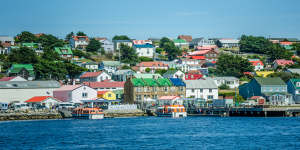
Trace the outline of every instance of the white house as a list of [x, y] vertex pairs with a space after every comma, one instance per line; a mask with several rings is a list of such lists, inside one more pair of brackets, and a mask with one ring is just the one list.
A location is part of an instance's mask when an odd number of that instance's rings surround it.
[[58, 104], [62, 102], [56, 99], [51, 96], [36, 96], [34, 97], [33, 97], [25, 101], [25, 103], [27, 103], [32, 107], [41, 106], [45, 106], [46, 108], [50, 108], [51, 110], [52, 106], [58, 105]]
[[167, 72], [163, 74], [163, 77], [166, 78], [178, 78], [185, 79], [185, 75], [182, 71], [178, 70], [168, 70]]
[[66, 85], [54, 91], [53, 90], [53, 94], [54, 98], [55, 98], [63, 102], [69, 102], [78, 103], [82, 103], [81, 100], [89, 100], [96, 99], [97, 97], [97, 91], [94, 89], [88, 86], [84, 85]]
[[227, 48], [239, 47], [239, 41], [241, 40], [235, 39], [221, 39], [219, 40], [222, 45], [222, 47]]
[[114, 45], [114, 49], [116, 50], [120, 50], [121, 44], [126, 45], [130, 47], [134, 46], [133, 45], [132, 41], [130, 40], [113, 40]]
[[86, 72], [82, 75], [80, 76], [80, 80], [81, 84], [83, 82], [98, 82], [106, 80], [111, 80], [111, 76], [107, 73], [103, 71], [99, 71], [101, 72]]
[[94, 72], [98, 70], [99, 68], [99, 64], [95, 62], [89, 62], [82, 65], [90, 71], [93, 71]]
[[262, 61], [258, 59], [248, 59], [248, 60], [252, 65], [253, 67], [254, 65], [254, 70], [257, 71], [263, 70], [264, 69], [264, 65]]
[[70, 46], [73, 48], [79, 49], [81, 50], [85, 50], [86, 46], [90, 43], [89, 42], [88, 36], [72, 36], [72, 37], [69, 42], [70, 42]]
[[107, 73], [111, 75], [114, 74], [121, 65], [122, 64], [118, 61], [102, 61], [99, 65], [99, 69], [101, 70], [105, 70]]
[[113, 52], [114, 50], [114, 44], [110, 41], [106, 39], [102, 40], [100, 40], [101, 46], [104, 50], [106, 52]]
[[142, 57], [146, 57], [153, 58], [155, 51], [155, 47], [153, 45], [146, 43], [148, 44], [142, 44], [144, 45], [138, 44], [140, 45], [134, 45], [133, 47], [136, 51], [137, 52], [139, 57], [144, 56]]
[[186, 97], [195, 98], [199, 98], [207, 100], [205, 101], [209, 100], [218, 99], [218, 87], [212, 79], [208, 78], [204, 79], [196, 80], [185, 80], [186, 86]]
[[227, 85], [228, 86], [230, 87], [228, 88], [235, 89], [233, 88], [238, 88], [239, 84], [239, 79], [235, 77], [227, 76], [229, 77], [217, 77], [213, 78], [213, 79], [218, 87], [222, 85], [223, 84]]

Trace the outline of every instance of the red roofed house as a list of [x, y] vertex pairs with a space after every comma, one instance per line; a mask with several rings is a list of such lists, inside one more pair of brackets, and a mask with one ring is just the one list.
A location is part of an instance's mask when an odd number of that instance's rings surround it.
[[79, 49], [81, 50], [85, 50], [86, 46], [90, 43], [89, 42], [88, 36], [72, 36], [72, 37], [69, 42], [70, 42], [70, 46], [73, 48]]
[[275, 69], [279, 66], [285, 67], [287, 65], [293, 65], [294, 63], [292, 60], [278, 59], [274, 61], [273, 64], [273, 68]]
[[151, 62], [142, 62], [137, 65], [139, 71], [141, 72], [145, 72], [146, 67], [147, 68], [150, 68], [151, 71], [150, 72], [154, 73], [156, 69], [161, 69], [168, 70], [168, 64], [166, 64], [162, 62], [153, 61]]
[[81, 83], [86, 82], [98, 82], [106, 80], [111, 80], [111, 76], [105, 72], [103, 71], [99, 71], [101, 72], [86, 72], [80, 76], [80, 81]]
[[252, 65], [253, 67], [254, 65], [254, 70], [256, 71], [264, 69], [264, 65], [262, 61], [258, 59], [249, 59], [249, 61]]
[[202, 78], [204, 76], [200, 73], [202, 72], [198, 70], [191, 70], [186, 73], [185, 74], [185, 80], [197, 80]]
[[199, 51], [195, 51], [190, 53], [189, 56], [203, 56], [208, 60], [212, 60], [216, 61], [218, 56], [218, 52], [215, 50], [201, 50]]
[[249, 98], [248, 97], [248, 102], [250, 100], [254, 100], [256, 104], [260, 105], [264, 105], [266, 101], [266, 99], [264, 97], [260, 96], [253, 96]]
[[58, 100], [50, 96], [37, 96], [33, 97], [25, 101], [25, 103], [27, 103], [32, 107], [43, 106], [47, 108], [52, 108], [52, 106], [58, 105], [61, 101]]
[[19, 76], [14, 76], [12, 77], [4, 77], [0, 79], [0, 81], [27, 81], [27, 80]]
[[180, 35], [179, 34], [178, 39], [182, 39], [188, 42], [192, 42], [193, 38], [192, 40], [192, 36], [188, 35]]
[[134, 45], [140, 45], [151, 44], [152, 46], [152, 41], [150, 40], [134, 40], [132, 41]]
[[85, 82], [82, 84], [87, 85], [94, 89], [98, 91], [116, 90], [124, 90], [124, 86], [125, 82], [113, 81], [109, 80], [111, 81], [95, 82]]
[[97, 91], [94, 89], [88, 86], [84, 85], [65, 85], [53, 91], [53, 97], [61, 101], [65, 102], [82, 103], [81, 99], [82, 100], [89, 100], [96, 99], [97, 97]]
[[213, 50], [217, 49], [217, 46], [215, 45], [207, 45], [203, 46], [198, 46], [197, 45], [196, 50]]

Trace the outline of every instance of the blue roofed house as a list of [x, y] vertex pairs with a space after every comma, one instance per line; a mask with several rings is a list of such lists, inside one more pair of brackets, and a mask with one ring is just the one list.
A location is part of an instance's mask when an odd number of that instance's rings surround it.
[[146, 43], [147, 44], [143, 44], [133, 45], [133, 47], [136, 51], [137, 52], [139, 57], [144, 56], [142, 57], [146, 57], [153, 58], [155, 50], [155, 48], [152, 44]]
[[291, 79], [287, 82], [287, 84], [288, 92], [293, 95], [293, 98], [296, 104], [300, 104], [300, 78], [293, 78]]
[[253, 96], [261, 96], [265, 97], [269, 105], [289, 105], [295, 103], [292, 99], [292, 95], [287, 92], [287, 86], [284, 81], [280, 78], [279, 77], [269, 78], [255, 77], [248, 83], [239, 86], [239, 93], [243, 98], [247, 99]]
[[179, 96], [183, 98], [187, 97], [186, 96], [186, 85], [184, 81], [183, 83], [183, 80], [179, 78], [169, 78], [169, 79], [174, 86], [172, 87], [171, 88], [171, 93], [173, 89], [175, 93], [176, 90], [180, 95]]

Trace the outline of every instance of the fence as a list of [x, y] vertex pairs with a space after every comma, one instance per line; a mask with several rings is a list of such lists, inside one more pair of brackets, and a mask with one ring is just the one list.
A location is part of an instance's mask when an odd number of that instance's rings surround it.
[[128, 105], [130, 104], [126, 105], [110, 105], [108, 106], [108, 110], [133, 110], [137, 109], [137, 105], [133, 104], [134, 105]]

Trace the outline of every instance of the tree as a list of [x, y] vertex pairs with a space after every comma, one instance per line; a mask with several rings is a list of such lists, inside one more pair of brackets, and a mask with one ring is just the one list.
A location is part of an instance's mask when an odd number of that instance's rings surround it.
[[86, 48], [86, 51], [91, 52], [97, 52], [101, 47], [101, 43], [97, 40], [93, 38], [92, 38]]
[[11, 63], [29, 64], [34, 64], [38, 62], [38, 58], [34, 50], [31, 49], [26, 47], [22, 47], [18, 49], [13, 49], [9, 55], [8, 56], [8, 61]]
[[126, 45], [122, 44], [121, 45], [120, 49], [121, 53], [121, 62], [130, 64], [131, 65], [135, 65], [138, 61], [138, 56], [135, 50], [132, 48]]
[[218, 87], [222, 90], [230, 89], [230, 87], [228, 86], [229, 85], [223, 84]]
[[217, 64], [217, 68], [216, 72], [218, 75], [231, 76], [239, 77], [243, 76], [243, 73], [246, 72], [253, 72], [254, 70], [254, 68], [248, 60], [236, 55], [224, 54], [222, 52], [218, 58]]
[[2, 46], [2, 41], [0, 41], [0, 48], [4, 48], [3, 44]]
[[47, 48], [52, 49], [55, 47], [63, 47], [64, 45], [64, 41], [50, 34], [44, 34], [40, 36], [37, 40], [38, 43], [41, 43], [43, 48]]
[[124, 65], [120, 68], [123, 69], [131, 69], [131, 67], [127, 65]]
[[72, 32], [71, 32], [67, 34], [65, 38], [66, 41], [69, 41], [72, 37], [73, 35], [74, 37], [74, 33]]
[[87, 36], [84, 32], [80, 31], [79, 31], [75, 34], [78, 36]]
[[61, 58], [58, 53], [50, 49], [44, 49], [44, 53], [42, 55], [42, 59], [44, 59], [50, 61], [57, 61], [61, 60]]
[[300, 55], [300, 43], [293, 43], [292, 46], [292, 50], [296, 51], [297, 55]]
[[102, 56], [104, 56], [106, 52], [105, 52], [104, 48], [101, 48], [100, 52]]
[[169, 39], [165, 37], [163, 37], [160, 41], [160, 48], [162, 48], [166, 51], [168, 59], [169, 60], [173, 60], [177, 58], [177, 56], [181, 55], [181, 50], [175, 46], [174, 42]]
[[139, 56], [139, 59], [141, 62], [146, 61], [146, 62], [153, 61], [153, 59], [148, 57], [141, 56], [140, 58]]
[[240, 51], [243, 52], [249, 52], [253, 53], [266, 54], [268, 51], [272, 51], [271, 50], [272, 43], [267, 39], [263, 37], [259, 37], [251, 36], [242, 35], [241, 38], [240, 43], [239, 41], [240, 47]]
[[81, 74], [82, 72], [87, 71], [87, 69], [76, 65], [68, 62], [65, 63], [65, 64], [67, 72], [68, 75], [71, 80], [72, 80], [77, 76]]
[[158, 47], [163, 48], [166, 43], [168, 43], [172, 42], [169, 38], [165, 37], [164, 37], [160, 40], [159, 45], [160, 46]]
[[164, 50], [161, 48], [156, 48], [156, 53], [161, 54]]
[[33, 42], [37, 42], [37, 40], [38, 38], [33, 34], [32, 33], [27, 31], [24, 31], [22, 32], [15, 37], [15, 42], [18, 43], [26, 43]]
[[151, 69], [150, 68], [146, 68], [145, 71], [146, 73], [150, 73]]
[[277, 72], [270, 74], [266, 77], [279, 77], [285, 82], [287, 82], [289, 79], [294, 78], [300, 78], [300, 75], [295, 73], [283, 72]]
[[292, 54], [293, 56], [292, 52], [291, 52], [287, 50], [286, 50], [278, 44], [274, 44], [271, 46], [271, 50], [267, 52], [267, 54], [269, 57], [271, 61], [273, 61], [277, 59], [291, 59]]
[[112, 40], [130, 40], [130, 38], [128, 36], [124, 35], [119, 35], [121, 36], [115, 35], [117, 36], [114, 36]]
[[157, 69], [156, 68], [155, 73], [162, 75], [168, 71], [164, 69]]

